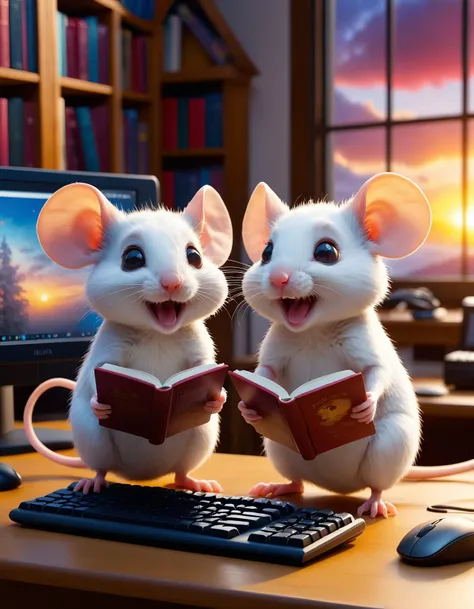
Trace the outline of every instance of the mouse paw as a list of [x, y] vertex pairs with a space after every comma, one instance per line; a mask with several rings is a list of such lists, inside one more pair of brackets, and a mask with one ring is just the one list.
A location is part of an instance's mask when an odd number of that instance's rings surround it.
[[90, 401], [90, 404], [95, 415], [99, 419], [104, 419], [108, 418], [112, 411], [111, 406], [103, 404], [97, 402], [97, 397], [95, 394]]
[[95, 478], [90, 479], [84, 478], [79, 481], [74, 488], [75, 492], [81, 491], [86, 495], [93, 487], [93, 491], [96, 493], [100, 492], [101, 486], [108, 487], [110, 483], [105, 479], [107, 472], [105, 471], [98, 471]]
[[176, 474], [175, 479], [175, 486], [181, 488], [193, 491], [194, 492], [206, 492], [223, 493], [223, 488], [217, 481], [213, 480], [197, 480], [186, 475], [180, 474]]
[[377, 491], [372, 491], [371, 497], [358, 508], [357, 513], [358, 516], [362, 516], [364, 513], [368, 512], [371, 518], [375, 518], [380, 515], [386, 518], [389, 516], [397, 516], [398, 512], [396, 508], [392, 503], [385, 501], [381, 498], [381, 492]]
[[222, 409], [227, 397], [227, 391], [223, 388], [219, 397], [215, 400], [207, 402], [204, 407], [206, 411], [212, 414], [219, 413]]
[[377, 404], [377, 400], [376, 396], [372, 393], [368, 391], [366, 401], [356, 406], [352, 410], [351, 417], [357, 420], [358, 422], [367, 424], [373, 421], [375, 415]]
[[261, 420], [263, 418], [259, 415], [258, 415], [256, 411], [251, 409], [247, 408], [245, 404], [242, 401], [238, 403], [238, 407], [245, 421], [250, 424], [257, 421]]
[[274, 497], [282, 495], [297, 493], [304, 493], [304, 485], [302, 481], [293, 481], [289, 483], [259, 483], [252, 488], [249, 493], [250, 496], [263, 497], [271, 496]]

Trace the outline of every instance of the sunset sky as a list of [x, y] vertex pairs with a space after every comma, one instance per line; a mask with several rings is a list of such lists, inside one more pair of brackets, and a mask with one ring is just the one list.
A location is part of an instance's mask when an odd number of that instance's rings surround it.
[[[415, 125], [396, 125], [392, 131], [392, 169], [415, 180], [426, 193], [433, 209], [433, 226], [429, 241], [410, 258], [388, 263], [392, 277], [426, 275], [455, 277], [461, 271], [461, 123], [456, 117], [462, 110], [461, 14], [462, 0], [394, 0], [394, 27], [392, 120], [452, 116], [453, 120]], [[386, 119], [386, 107], [385, 0], [334, 0], [335, 24], [332, 75], [333, 84], [331, 124], [336, 125], [354, 125]], [[377, 128], [334, 132], [330, 137], [332, 160], [329, 178], [333, 185], [332, 196], [337, 199], [346, 198], [355, 192], [368, 177], [385, 169], [385, 128]], [[471, 249], [470, 272], [474, 273], [474, 118], [470, 125], [470, 184], [468, 221]], [[474, 44], [471, 44], [469, 95], [469, 111], [474, 113]], [[474, 41], [474, 0], [471, 0], [470, 37]]]

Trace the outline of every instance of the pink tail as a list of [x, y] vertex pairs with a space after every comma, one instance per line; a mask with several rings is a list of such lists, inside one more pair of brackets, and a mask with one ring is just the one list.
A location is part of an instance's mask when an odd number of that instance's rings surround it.
[[405, 479], [429, 479], [454, 475], [472, 470], [474, 469], [474, 459], [462, 462], [440, 466], [416, 466], [412, 467], [404, 478]]
[[74, 381], [62, 378], [55, 378], [47, 380], [41, 384], [33, 391], [26, 404], [23, 417], [25, 433], [32, 446], [42, 455], [54, 462], [63, 465], [76, 468], [87, 467], [80, 458], [69, 457], [58, 454], [46, 447], [38, 438], [34, 430], [32, 419], [33, 410], [39, 397], [47, 390], [54, 387], [62, 387], [74, 391], [76, 384]]

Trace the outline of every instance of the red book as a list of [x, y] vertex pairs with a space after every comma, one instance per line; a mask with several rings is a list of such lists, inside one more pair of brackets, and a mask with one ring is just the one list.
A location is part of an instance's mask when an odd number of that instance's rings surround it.
[[176, 98], [169, 97], [163, 99], [163, 146], [164, 150], [174, 150], [178, 148], [178, 99]]
[[76, 18], [68, 17], [66, 28], [66, 39], [67, 61], [67, 77], [79, 78], [78, 58], [77, 55], [78, 45], [77, 41], [78, 35], [78, 19]]
[[204, 404], [220, 395], [229, 368], [224, 364], [207, 364], [189, 369], [173, 375], [163, 383], [151, 374], [110, 364], [105, 364], [95, 369], [95, 375], [98, 403], [111, 405], [112, 412], [109, 417], [98, 421], [102, 426], [148, 439], [150, 443], [156, 445], [161, 444], [169, 437], [195, 427], [203, 425], [209, 421], [211, 415], [204, 410]]
[[188, 138], [189, 148], [205, 148], [205, 98], [190, 98], [188, 102]]
[[163, 171], [162, 190], [162, 194], [161, 199], [162, 201], [168, 209], [173, 209], [174, 203], [174, 172], [170, 170]]
[[0, 67], [10, 67], [10, 46], [9, 23], [9, 0], [0, 0]]
[[338, 447], [375, 434], [375, 427], [373, 423], [363, 424], [350, 417], [352, 408], [364, 402], [367, 398], [362, 374], [348, 370], [320, 377], [302, 385], [289, 394], [277, 383], [252, 372], [239, 370], [228, 373], [241, 399], [247, 407], [256, 411], [263, 418], [252, 424], [258, 433], [299, 453], [304, 460], [311, 460], [323, 453]]
[[223, 197], [224, 193], [224, 173], [222, 167], [215, 167], [211, 169], [210, 183], [217, 192], [219, 192]]
[[8, 120], [8, 99], [4, 98], [0, 98], [0, 166], [9, 166], [9, 143]]
[[108, 27], [104, 24], [98, 23], [98, 50], [99, 72], [99, 82], [103, 84], [108, 84], [109, 82], [110, 60], [109, 62], [110, 54], [110, 44]]
[[36, 167], [36, 146], [38, 141], [37, 134], [37, 125], [36, 104], [30, 100], [25, 100], [23, 105], [24, 121], [24, 163], [26, 167]]
[[27, 28], [26, 5], [26, 0], [22, 0], [21, 8], [22, 32], [22, 51], [23, 65], [23, 69], [27, 71], [29, 70], [28, 59], [28, 51], [27, 32]]
[[66, 149], [67, 169], [72, 170], [85, 170], [85, 161], [80, 136], [75, 110], [73, 107], [67, 106], [65, 111], [66, 121]]
[[89, 80], [89, 68], [88, 45], [88, 27], [87, 22], [83, 19], [77, 19], [77, 50], [78, 72], [78, 78], [84, 80]]

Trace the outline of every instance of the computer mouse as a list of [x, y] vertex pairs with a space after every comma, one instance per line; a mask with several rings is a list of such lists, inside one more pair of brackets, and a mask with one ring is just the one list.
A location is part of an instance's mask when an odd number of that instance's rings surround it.
[[22, 480], [20, 475], [10, 466], [4, 463], [0, 463], [0, 492], [5, 491], [12, 490], [16, 488], [21, 484]]
[[441, 397], [447, 395], [449, 392], [448, 388], [444, 385], [439, 383], [434, 383], [431, 384], [414, 385], [414, 389], [417, 396], [422, 397]]
[[474, 560], [474, 520], [460, 516], [442, 518], [420, 524], [406, 534], [397, 547], [397, 552], [404, 561], [419, 566], [439, 566], [464, 562]]

